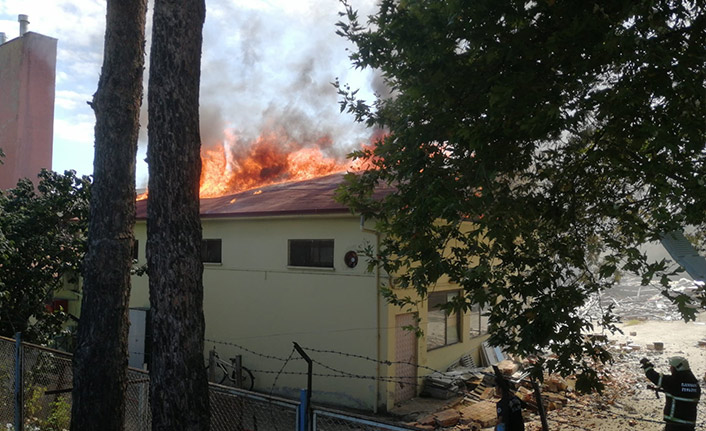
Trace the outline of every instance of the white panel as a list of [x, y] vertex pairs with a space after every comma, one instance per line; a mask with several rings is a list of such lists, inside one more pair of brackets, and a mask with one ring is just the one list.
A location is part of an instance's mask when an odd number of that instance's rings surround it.
[[144, 364], [145, 356], [145, 348], [146, 322], [147, 310], [143, 309], [129, 309], [129, 316], [130, 324], [128, 338], [128, 346], [129, 358], [128, 365], [131, 367], [142, 369]]

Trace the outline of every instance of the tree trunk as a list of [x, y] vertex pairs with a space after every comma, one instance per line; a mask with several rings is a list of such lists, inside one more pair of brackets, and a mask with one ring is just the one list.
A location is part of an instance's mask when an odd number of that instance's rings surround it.
[[204, 0], [155, 0], [148, 94], [149, 123], [148, 144], [149, 183], [147, 256], [152, 317], [152, 358], [150, 396], [153, 430], [208, 430], [210, 421], [208, 388], [204, 359], [204, 329], [201, 248], [201, 227], [199, 213], [199, 185], [201, 169], [199, 121], [199, 92], [202, 28], [205, 16]]
[[88, 248], [83, 271], [83, 297], [78, 334], [78, 344], [74, 358], [73, 400], [71, 429], [75, 431], [97, 430], [122, 431], [124, 426], [127, 356], [128, 308], [135, 214], [135, 169], [144, 62], [144, 41], [146, 14], [146, 0], [108, 0], [104, 58], [100, 80], [92, 105], [96, 116], [94, 170], [88, 237]]

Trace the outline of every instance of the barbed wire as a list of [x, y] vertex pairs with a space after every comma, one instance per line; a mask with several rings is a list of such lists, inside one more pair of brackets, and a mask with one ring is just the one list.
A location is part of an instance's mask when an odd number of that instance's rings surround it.
[[[397, 361], [381, 360], [358, 354], [350, 353], [327, 349], [318, 349], [310, 347], [302, 346], [303, 349], [310, 352], [325, 354], [335, 354], [340, 356], [364, 360], [387, 366], [396, 365], [407, 365], [411, 366], [434, 373], [443, 373], [443, 371], [430, 367], [407, 361]], [[264, 354], [245, 347], [236, 343], [216, 340], [212, 339], [205, 339], [205, 342], [208, 342], [235, 347], [258, 357], [285, 362], [289, 360], [302, 360], [302, 358], [284, 358], [272, 355]], [[313, 361], [325, 367], [327, 366], [317, 361]], [[343, 373], [347, 372], [336, 370]]]
[[362, 355], [330, 350], [319, 349], [306, 347], [303, 346], [304, 349], [313, 352], [317, 353], [332, 354], [336, 354], [341, 356], [354, 358], [361, 359], [376, 363], [378, 364], [390, 366], [391, 365], [407, 365], [414, 366], [419, 369], [424, 369], [433, 372], [438, 373], [442, 373], [444, 372], [427, 366], [417, 364], [407, 361], [392, 361], [386, 360], [384, 361]]
[[[254, 355], [262, 358], [269, 359], [277, 360], [281, 362], [287, 362], [292, 358], [283, 358], [276, 356], [260, 353], [250, 349], [238, 344], [231, 342], [220, 341], [212, 339], [204, 339], [205, 342], [211, 342], [217, 344], [226, 345], [238, 348], [244, 351]], [[300, 360], [303, 358], [294, 358], [294, 360]]]
[[292, 349], [288, 357], [284, 362], [284, 363], [275, 377], [270, 391], [270, 395], [271, 397], [273, 393], [280, 375], [284, 373], [284, 369], [292, 358], [296, 350], [297, 349], [293, 348]]

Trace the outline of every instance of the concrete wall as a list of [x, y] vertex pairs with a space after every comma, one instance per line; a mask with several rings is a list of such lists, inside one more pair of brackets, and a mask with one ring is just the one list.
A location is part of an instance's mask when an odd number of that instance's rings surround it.
[[0, 147], [5, 154], [0, 170], [0, 189], [14, 188], [19, 178], [29, 178], [34, 180], [42, 168], [51, 168], [52, 156], [53, 126], [57, 39], [29, 32], [0, 46]]

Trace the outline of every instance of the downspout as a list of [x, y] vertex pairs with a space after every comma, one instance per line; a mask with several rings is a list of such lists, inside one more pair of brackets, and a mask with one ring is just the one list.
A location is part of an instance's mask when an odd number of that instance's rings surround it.
[[[380, 277], [380, 266], [376, 264], [375, 275], [376, 303], [376, 325], [377, 329], [376, 350], [376, 387], [375, 398], [374, 413], [378, 414], [378, 407], [380, 403], [381, 362], [381, 310]], [[365, 222], [365, 217], [361, 215], [360, 222], [360, 226], [361, 232], [373, 234], [376, 238], [376, 245], [375, 252], [378, 253], [380, 244], [380, 234], [377, 230], [366, 228], [364, 224]]]

